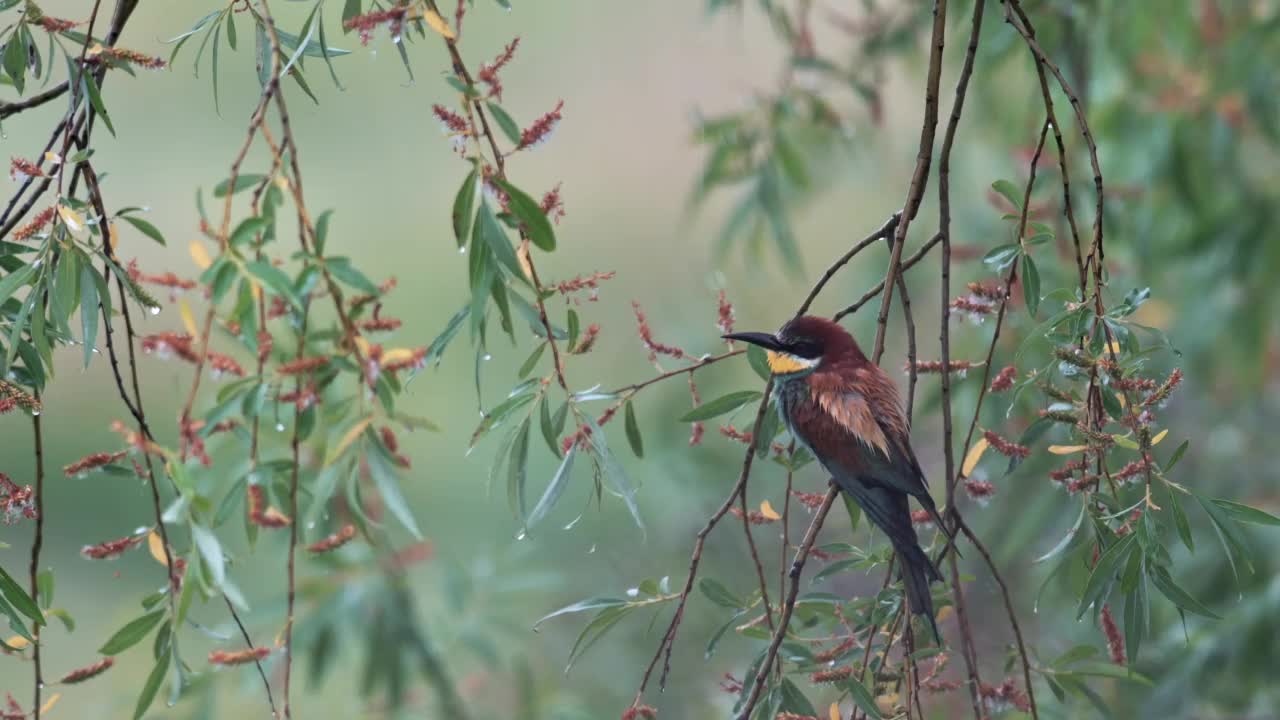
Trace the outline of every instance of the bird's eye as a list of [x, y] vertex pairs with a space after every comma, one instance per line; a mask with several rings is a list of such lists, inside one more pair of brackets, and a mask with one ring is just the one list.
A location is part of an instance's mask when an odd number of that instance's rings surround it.
[[792, 348], [794, 354], [807, 359], [813, 359], [821, 356], [822, 352], [820, 345], [815, 341], [807, 338], [796, 341], [793, 345]]

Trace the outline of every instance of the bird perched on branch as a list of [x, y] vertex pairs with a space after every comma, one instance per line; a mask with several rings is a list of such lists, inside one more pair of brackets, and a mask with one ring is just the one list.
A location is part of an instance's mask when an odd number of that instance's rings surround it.
[[933, 614], [930, 581], [942, 579], [934, 564], [921, 548], [911, 520], [908, 496], [915, 497], [941, 530], [947, 533], [910, 444], [910, 427], [902, 409], [897, 388], [882, 369], [868, 360], [853, 337], [839, 323], [804, 315], [787, 323], [777, 334], [750, 332], [729, 334], [723, 337], [756, 345], [764, 349], [775, 381], [777, 405], [783, 421], [795, 438], [809, 448], [838, 485], [888, 537], [897, 554], [909, 606], [913, 613], [927, 616], [936, 638], [941, 641]]

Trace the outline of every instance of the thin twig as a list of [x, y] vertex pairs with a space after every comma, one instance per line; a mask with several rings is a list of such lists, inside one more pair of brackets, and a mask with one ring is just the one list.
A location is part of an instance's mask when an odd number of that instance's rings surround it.
[[[42, 429], [42, 415], [38, 412], [32, 412], [34, 444], [35, 474], [34, 502], [36, 515], [34, 533], [30, 556], [30, 593], [32, 598], [41, 601], [38, 584], [40, 558], [44, 536], [44, 525], [46, 508], [44, 504], [44, 459]], [[40, 623], [32, 623], [33, 653], [33, 665], [34, 719], [39, 720], [41, 713], [41, 696], [44, 685], [42, 670]], [[40, 392], [36, 389], [34, 396], [39, 407]]]

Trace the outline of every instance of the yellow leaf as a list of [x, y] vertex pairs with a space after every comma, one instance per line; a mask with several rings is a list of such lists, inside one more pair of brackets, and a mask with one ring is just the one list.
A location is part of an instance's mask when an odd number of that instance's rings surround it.
[[198, 338], [200, 334], [193, 314], [185, 299], [179, 299], [179, 306], [180, 314], [186, 330], [190, 334], [192, 338]]
[[1117, 393], [1116, 396], [1118, 400], [1120, 407], [1123, 408], [1126, 406], [1126, 401], [1123, 393]]
[[70, 232], [77, 233], [85, 227], [85, 221], [81, 215], [74, 210], [64, 205], [58, 205], [58, 213], [62, 220]]
[[1048, 447], [1048, 451], [1053, 454], [1062, 455], [1071, 454], [1083, 451], [1087, 449], [1087, 445], [1052, 445]]
[[435, 10], [429, 9], [423, 13], [423, 18], [430, 28], [447, 39], [452, 41], [456, 37], [454, 32], [443, 19]]
[[357, 335], [354, 339], [354, 343], [361, 356], [367, 357], [370, 349], [370, 345], [366, 339], [362, 336]]
[[406, 348], [396, 348], [383, 353], [381, 361], [383, 365], [390, 365], [399, 362], [411, 359], [413, 356], [413, 351]]
[[327, 467], [337, 460], [373, 421], [373, 417], [369, 415], [352, 426], [335, 447], [330, 452], [323, 465]]
[[5, 640], [5, 644], [15, 649], [20, 650], [24, 648], [30, 644], [28, 640], [20, 636], [16, 636], [16, 635]]
[[62, 159], [60, 155], [51, 151], [46, 151], [45, 156], [45, 160], [52, 165], [56, 165], [61, 163]]
[[283, 176], [277, 176], [274, 180], [275, 185], [283, 192], [289, 192], [290, 188], [288, 180]]
[[1118, 341], [1112, 341], [1109, 346], [1111, 353], [1120, 353], [1122, 348]]
[[760, 506], [760, 513], [766, 518], [770, 520], [777, 520], [781, 519], [781, 515], [774, 509], [768, 500], [763, 500]]
[[1170, 432], [1166, 429], [1160, 432], [1152, 438], [1151, 443], [1152, 446], [1159, 444], [1166, 436]]
[[48, 699], [41, 708], [41, 715], [47, 714], [58, 701], [61, 697], [60, 693], [53, 693]]
[[939, 609], [935, 617], [935, 621], [938, 623], [942, 623], [948, 619], [954, 614], [954, 609], [950, 604]]
[[204, 244], [198, 240], [192, 240], [189, 247], [190, 254], [197, 266], [202, 270], [206, 269], [212, 265], [212, 260], [204, 246]]
[[843, 720], [837, 703], [831, 703], [829, 710], [829, 720]]
[[167, 566], [167, 564], [163, 542], [159, 534], [153, 529], [148, 536], [148, 548], [151, 555], [160, 565]]
[[890, 692], [885, 694], [881, 695], [876, 698], [876, 703], [879, 709], [884, 713], [892, 713], [895, 709], [899, 701], [899, 697], [898, 693]]
[[985, 437], [979, 439], [971, 448], [965, 457], [962, 465], [961, 474], [964, 478], [970, 476], [988, 447], [989, 444]]
[[529, 241], [526, 239], [522, 241], [517, 249], [517, 259], [520, 266], [525, 275], [528, 279], [532, 280], [532, 270]]
[[108, 222], [108, 235], [110, 243], [110, 246], [113, 252], [117, 249], [119, 239], [117, 225], [113, 222]]

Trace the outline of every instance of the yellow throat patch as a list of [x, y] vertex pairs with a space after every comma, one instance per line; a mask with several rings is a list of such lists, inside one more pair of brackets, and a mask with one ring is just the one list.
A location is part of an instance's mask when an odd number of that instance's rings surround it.
[[786, 353], [771, 351], [766, 351], [768, 364], [772, 373], [782, 375], [795, 373], [810, 369], [818, 363], [816, 359], [810, 360]]

